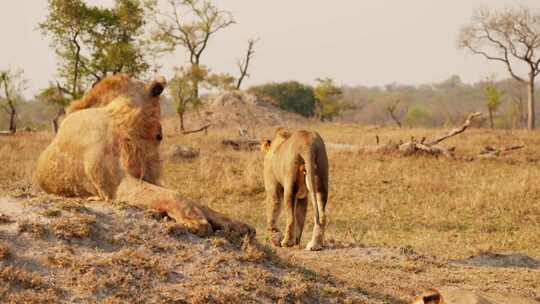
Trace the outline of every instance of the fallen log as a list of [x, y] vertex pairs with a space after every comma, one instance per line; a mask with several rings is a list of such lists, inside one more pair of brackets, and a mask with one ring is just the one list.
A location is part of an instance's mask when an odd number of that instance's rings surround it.
[[450, 131], [450, 132], [444, 135], [443, 135], [436, 139], [426, 144], [429, 146], [432, 146], [438, 144], [443, 141], [451, 137], [455, 136], [464, 132], [471, 124], [474, 119], [482, 115], [480, 112], [470, 113], [463, 125]]
[[376, 135], [376, 140], [377, 144], [364, 146], [343, 144], [338, 144], [328, 143], [327, 146], [331, 149], [354, 151], [361, 153], [399, 153], [406, 156], [424, 154], [436, 156], [443, 156], [453, 160], [454, 156], [453, 151], [454, 153], [455, 148], [445, 148], [436, 145], [450, 138], [458, 135], [464, 132], [471, 125], [473, 120], [482, 114], [478, 112], [470, 114], [461, 126], [452, 130], [445, 134], [440, 136], [433, 140], [426, 142], [426, 137], [418, 140], [413, 137], [408, 141], [397, 144], [391, 142], [386, 144], [379, 144], [380, 140], [378, 135]]
[[525, 147], [524, 145], [513, 145], [515, 146], [511, 146], [500, 149], [495, 148], [491, 146], [487, 146], [481, 151], [479, 156], [483, 158], [499, 157], [500, 156], [506, 155], [513, 151], [521, 149]]
[[[459, 135], [469, 128], [475, 118], [480, 117], [482, 113], [476, 112], [470, 114], [461, 126], [451, 130], [447, 133], [438, 137], [433, 140], [426, 142], [426, 137], [418, 140], [413, 137], [407, 142], [394, 143], [390, 142], [385, 144], [379, 144], [380, 140], [377, 134], [376, 139], [377, 144], [373, 145], [367, 145], [363, 146], [359, 145], [327, 142], [325, 146], [329, 149], [362, 153], [370, 154], [375, 153], [398, 153], [407, 156], [425, 154], [435, 156], [443, 156], [453, 160], [455, 147], [447, 148], [436, 146], [440, 143], [452, 137]], [[226, 139], [222, 141], [223, 145], [231, 146], [236, 150], [254, 150], [260, 147], [260, 140], [254, 139], [239, 138], [235, 139]]]
[[242, 138], [238, 138], [236, 139], [225, 139], [221, 141], [223, 145], [232, 147], [235, 150], [246, 150], [251, 151], [259, 149], [260, 145], [260, 140], [254, 139]]
[[204, 131], [206, 136], [208, 133], [208, 129], [211, 125], [212, 124], [207, 124], [197, 129], [191, 130], [182, 131], [182, 134], [186, 135], [189, 134], [196, 133]]
[[10, 136], [15, 134], [15, 132], [7, 131], [0, 131], [0, 136]]

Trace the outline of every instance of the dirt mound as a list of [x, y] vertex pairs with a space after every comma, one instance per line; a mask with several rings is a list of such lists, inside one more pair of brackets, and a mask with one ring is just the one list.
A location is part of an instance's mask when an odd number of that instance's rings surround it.
[[338, 282], [323, 278], [302, 266], [292, 264], [281, 259], [268, 248], [258, 243], [227, 239], [218, 235], [205, 240], [188, 233], [161, 215], [118, 204], [91, 202], [59, 198], [51, 196], [41, 196], [24, 201], [0, 198], [0, 211], [3, 215], [0, 224], [0, 302], [5, 303], [181, 303], [277, 303], [297, 303], [342, 302], [373, 303], [362, 294], [344, 287]]
[[201, 112], [202, 119], [206, 122], [218, 127], [244, 127], [265, 126], [288, 125], [303, 124], [308, 120], [300, 115], [282, 110], [276, 106], [270, 101], [242, 91], [228, 91], [212, 96], [206, 97], [205, 105]]

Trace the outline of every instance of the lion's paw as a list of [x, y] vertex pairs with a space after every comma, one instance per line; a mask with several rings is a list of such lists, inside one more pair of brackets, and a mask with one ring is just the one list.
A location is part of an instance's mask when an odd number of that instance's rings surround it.
[[318, 242], [311, 241], [307, 244], [306, 249], [306, 250], [311, 251], [319, 251], [323, 249], [323, 248], [322, 244]]
[[237, 221], [233, 221], [227, 228], [228, 231], [236, 236], [243, 236], [247, 235], [251, 236], [255, 236], [256, 232], [255, 227], [254, 229], [251, 225], [241, 222]]
[[202, 221], [192, 222], [188, 224], [184, 224], [187, 230], [196, 235], [200, 237], [207, 237], [211, 235], [214, 231], [211, 225], [208, 221], [204, 220]]
[[283, 236], [281, 232], [277, 230], [273, 230], [275, 231], [269, 231], [270, 239], [274, 246], [280, 246], [283, 238]]
[[291, 247], [295, 245], [295, 243], [293, 239], [288, 239], [286, 238], [281, 241], [281, 247]]

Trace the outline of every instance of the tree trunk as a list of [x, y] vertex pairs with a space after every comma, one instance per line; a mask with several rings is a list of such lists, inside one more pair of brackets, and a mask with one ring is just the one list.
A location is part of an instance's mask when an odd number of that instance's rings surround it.
[[528, 85], [528, 129], [531, 130], [535, 128], [535, 109], [534, 88], [534, 76], [531, 76]]
[[55, 134], [57, 133], [59, 128], [60, 122], [62, 116], [65, 115], [65, 110], [62, 106], [57, 112], [56, 116], [52, 121], [52, 125], [53, 131]]
[[180, 131], [183, 133], [185, 131], [184, 122], [184, 113], [182, 112], [178, 112], [179, 119], [180, 123]]
[[195, 99], [196, 101], [199, 97], [199, 81], [197, 80], [193, 80], [193, 96]]
[[489, 108], [488, 109], [490, 124], [490, 128], [493, 129], [494, 129], [493, 113], [493, 110]]
[[56, 118], [51, 121], [51, 125], [54, 133], [55, 135], [58, 131], [59, 126], [58, 122], [58, 118]]
[[11, 96], [8, 83], [9, 83], [9, 76], [3, 74], [4, 89], [5, 93], [5, 98], [7, 102], [9, 109], [10, 120], [9, 125], [9, 129], [10, 133], [15, 133], [16, 131], [16, 110], [14, 102], [15, 101], [11, 99]]
[[17, 128], [16, 127], [16, 114], [15, 109], [12, 109], [11, 113], [10, 111], [10, 117], [9, 130], [11, 133], [15, 133]]
[[322, 111], [322, 107], [319, 101], [317, 101], [315, 102], [314, 115], [315, 119], [321, 122], [323, 121]]
[[519, 117], [520, 119], [519, 110], [516, 108], [518, 107], [514, 105], [515, 109], [514, 108], [514, 113], [512, 113], [512, 129], [518, 129], [519, 127]]
[[200, 70], [199, 62], [199, 58], [195, 58], [195, 62], [192, 62], [192, 74], [193, 96], [196, 102], [199, 97], [199, 78], [201, 73]]

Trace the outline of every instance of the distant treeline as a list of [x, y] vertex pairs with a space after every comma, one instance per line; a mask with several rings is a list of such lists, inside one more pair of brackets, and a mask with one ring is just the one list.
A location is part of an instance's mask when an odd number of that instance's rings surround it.
[[[488, 80], [472, 84], [463, 83], [459, 76], [455, 75], [440, 83], [422, 84], [417, 86], [394, 83], [383, 86], [345, 86], [340, 88], [339, 100], [332, 116], [326, 120], [331, 120], [351, 123], [366, 124], [396, 125], [406, 127], [436, 127], [460, 123], [468, 114], [474, 111], [480, 111], [487, 114], [491, 108], [493, 116], [493, 124], [495, 128], [521, 128], [526, 126], [526, 106], [527, 96], [526, 89], [523, 84], [513, 79], [506, 79], [498, 81]], [[258, 95], [269, 97], [278, 105], [285, 110], [292, 111], [307, 117], [314, 117], [318, 101], [316, 92], [320, 85], [314, 87], [294, 81], [278, 83], [270, 83], [252, 87], [248, 90]], [[494, 104], [490, 97], [488, 87], [495, 89], [502, 96]], [[485, 127], [489, 126], [489, 121], [485, 120]]]
[[[345, 86], [340, 88], [341, 94], [337, 94], [341, 100], [336, 100], [335, 106], [340, 109], [331, 111], [336, 115], [327, 116], [327, 121], [333, 121], [363, 124], [397, 125], [396, 119], [405, 127], [438, 127], [459, 124], [472, 111], [488, 112], [487, 97], [485, 92], [486, 82], [467, 84], [463, 83], [459, 76], [452, 76], [448, 79], [440, 83], [416, 85], [392, 84], [384, 86]], [[251, 93], [268, 97], [267, 100], [284, 109], [308, 117], [316, 117], [317, 98], [321, 93], [315, 94], [319, 85], [314, 87], [294, 81], [278, 83], [270, 83], [252, 87], [248, 89]], [[502, 94], [501, 101], [494, 113], [494, 127], [499, 128], [522, 128], [526, 126], [526, 91], [522, 84], [512, 79], [491, 82]], [[34, 100], [27, 101], [21, 100], [17, 105], [19, 109], [18, 120], [20, 125], [36, 128], [49, 127], [50, 120], [55, 114], [55, 108], [48, 104]], [[166, 97], [163, 101], [163, 111], [170, 115], [174, 112], [172, 101]], [[8, 115], [0, 111], [0, 129], [6, 129], [8, 125]], [[482, 126], [489, 127], [487, 119]]]
[[[527, 98], [526, 89], [523, 84], [513, 79], [481, 82], [470, 84], [463, 83], [459, 76], [454, 75], [448, 79], [439, 83], [429, 84], [423, 84], [416, 86], [399, 84], [395, 83], [380, 87], [357, 86], [344, 88], [344, 100], [355, 107], [342, 113], [339, 119], [345, 122], [351, 122], [363, 124], [395, 124], [397, 118], [404, 126], [411, 127], [421, 126], [428, 127], [436, 127], [460, 123], [468, 114], [474, 111], [488, 112], [489, 99], [486, 92], [486, 86], [491, 85], [502, 93], [501, 100], [494, 110], [494, 128], [521, 128], [526, 126], [527, 114], [526, 106]], [[395, 118], [392, 119], [391, 110]], [[490, 124], [486, 121], [486, 127]]]

